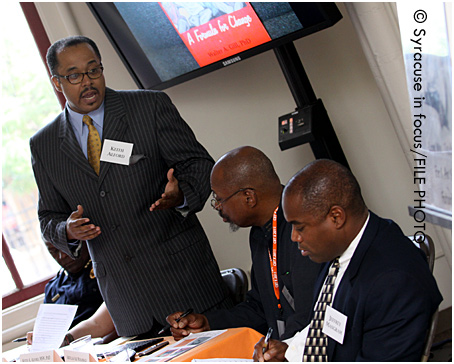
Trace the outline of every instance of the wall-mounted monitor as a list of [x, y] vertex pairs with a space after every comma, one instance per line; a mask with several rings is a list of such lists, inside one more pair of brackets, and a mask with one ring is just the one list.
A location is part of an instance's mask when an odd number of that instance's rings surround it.
[[134, 2], [94, 2], [88, 4], [99, 23], [123, 61], [139, 88], [161, 90], [229, 65], [278, 46], [334, 25], [343, 17], [334, 3], [279, 2]]

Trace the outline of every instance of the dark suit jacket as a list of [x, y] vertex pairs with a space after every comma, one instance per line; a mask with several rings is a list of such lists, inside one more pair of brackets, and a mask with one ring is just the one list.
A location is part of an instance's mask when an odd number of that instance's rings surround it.
[[[436, 283], [429, 269], [425, 255], [406, 237], [394, 222], [380, 218], [371, 212], [368, 224], [339, 286], [333, 302], [333, 308], [347, 316], [346, 331], [342, 345], [328, 337], [328, 355], [329, 361], [351, 362], [356, 361], [419, 361], [422, 355], [425, 337], [431, 317], [437, 308], [442, 299]], [[326, 263], [316, 285], [317, 296], [330, 264]]]
[[[189, 308], [202, 312], [221, 302], [227, 294], [219, 269], [204, 231], [195, 214], [202, 209], [210, 192], [209, 175], [214, 161], [197, 140], [165, 93], [150, 91], [116, 91], [106, 89], [103, 139], [133, 143], [133, 153], [138, 161], [130, 166], [101, 162], [99, 178], [95, 173], [84, 156], [64, 112], [34, 135], [30, 141], [33, 168], [39, 191], [38, 213], [43, 235], [59, 249], [72, 256], [73, 243], [67, 241], [65, 226], [67, 219], [80, 203], [84, 209], [84, 217], [90, 218], [90, 222], [101, 227], [101, 235], [87, 243], [100, 289], [119, 335], [126, 336], [143, 333], [151, 329], [154, 316], [163, 325], [167, 314]], [[150, 212], [148, 207], [163, 194], [167, 179], [167, 173], [170, 167], [175, 168], [175, 175], [187, 200], [189, 214], [185, 218], [174, 209]]]
[[[292, 226], [284, 218], [281, 205], [277, 216], [278, 222], [278, 239], [277, 264], [280, 293], [280, 300], [283, 309], [279, 310], [273, 287], [269, 260], [268, 249], [272, 249], [272, 220], [263, 227], [252, 227], [250, 234], [250, 246], [252, 258], [251, 283], [251, 288], [246, 297], [246, 301], [239, 304], [230, 310], [218, 310], [206, 314], [210, 325], [211, 329], [222, 329], [230, 327], [250, 327], [266, 335], [268, 327], [273, 327], [273, 339], [285, 339], [290, 337], [307, 325], [311, 313], [314, 284], [320, 269], [320, 264], [314, 263], [307, 257], [302, 256], [297, 244], [291, 241], [291, 234]], [[277, 320], [285, 321], [285, 332], [279, 338]], [[289, 293], [282, 293], [283, 289]]]

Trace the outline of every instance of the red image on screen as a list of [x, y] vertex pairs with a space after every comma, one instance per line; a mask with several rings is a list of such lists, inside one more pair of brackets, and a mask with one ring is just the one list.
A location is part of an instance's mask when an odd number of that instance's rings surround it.
[[200, 67], [210, 64], [270, 41], [270, 37], [250, 4], [246, 2], [206, 2], [200, 3], [178, 2], [161, 2], [161, 7]]

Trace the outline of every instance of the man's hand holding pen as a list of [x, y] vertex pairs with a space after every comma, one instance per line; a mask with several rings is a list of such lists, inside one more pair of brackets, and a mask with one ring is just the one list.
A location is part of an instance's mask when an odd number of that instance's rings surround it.
[[[282, 362], [287, 361], [285, 357], [285, 353], [288, 347], [287, 344], [278, 340], [270, 339], [268, 343], [269, 344], [265, 344], [265, 337], [262, 337], [257, 343], [254, 347], [253, 360], [261, 362], [268, 361], [273, 361]], [[264, 353], [263, 349], [267, 347]]]
[[262, 353], [264, 354], [268, 349], [269, 341], [273, 332], [273, 328], [271, 327], [269, 327], [267, 334], [265, 338], [264, 345], [262, 349]]
[[181, 318], [182, 312], [176, 312], [166, 317], [166, 319], [170, 327], [171, 332], [175, 340], [179, 340], [187, 336], [191, 333], [196, 333], [211, 330], [207, 319], [204, 315], [196, 313], [191, 313], [186, 316]]

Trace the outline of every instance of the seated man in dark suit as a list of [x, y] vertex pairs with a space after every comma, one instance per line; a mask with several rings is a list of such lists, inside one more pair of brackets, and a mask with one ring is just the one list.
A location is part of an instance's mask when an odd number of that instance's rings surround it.
[[66, 254], [57, 249], [50, 242], [44, 242], [53, 258], [60, 264], [62, 268], [55, 277], [46, 284], [44, 303], [49, 303], [79, 305], [71, 327], [92, 316], [93, 314], [103, 302], [93, 271], [92, 264], [85, 240], [81, 246], [81, 250], [78, 258], [73, 259]]
[[318, 263], [324, 263], [315, 287], [314, 308], [313, 317], [308, 327], [286, 343], [274, 340], [270, 341], [269, 346], [263, 355], [264, 342], [262, 338], [255, 346], [254, 359], [258, 361], [341, 361], [345, 362], [362, 361], [419, 361], [422, 356], [426, 334], [433, 314], [442, 300], [435, 280], [430, 271], [425, 254], [410, 241], [393, 221], [380, 218], [368, 209], [363, 200], [358, 182], [349, 170], [336, 162], [328, 160], [318, 160], [306, 166], [289, 181], [283, 192], [283, 209], [286, 220], [292, 224], [292, 240], [298, 243], [301, 254]]
[[[211, 186], [213, 193], [212, 206], [224, 221], [230, 224], [231, 230], [235, 231], [240, 227], [251, 227], [249, 239], [252, 260], [251, 279], [251, 289], [247, 294], [245, 302], [240, 303], [232, 309], [215, 310], [204, 314], [191, 314], [176, 323], [175, 319], [179, 317], [181, 311], [168, 316], [167, 320], [172, 326], [172, 333], [176, 340], [192, 332], [239, 327], [249, 327], [265, 334], [269, 327], [273, 328], [273, 337], [282, 339], [290, 337], [308, 322], [310, 316], [314, 283], [321, 266], [300, 255], [298, 247], [291, 239], [291, 225], [284, 220], [281, 204], [281, 199], [283, 188], [271, 162], [265, 154], [256, 148], [246, 146], [229, 151], [217, 161], [211, 172]], [[273, 235], [274, 228], [276, 232], [274, 240]]]

